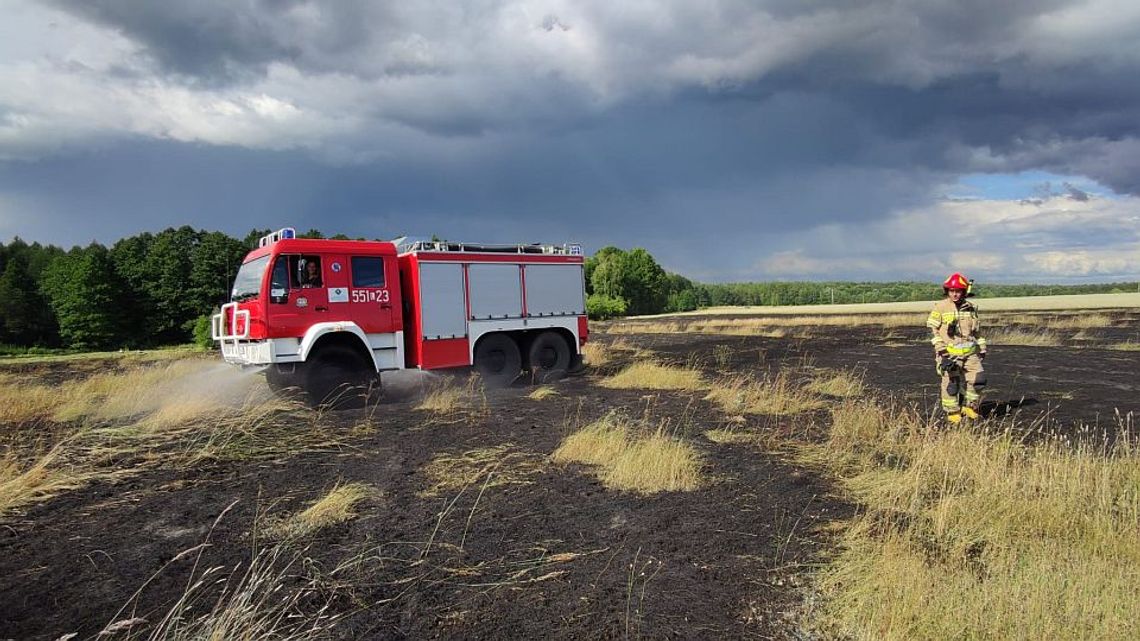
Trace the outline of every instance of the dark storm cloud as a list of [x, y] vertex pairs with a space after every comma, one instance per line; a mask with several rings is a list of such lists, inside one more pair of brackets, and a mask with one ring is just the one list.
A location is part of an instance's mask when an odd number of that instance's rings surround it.
[[[1138, 137], [1140, 102], [1140, 36], [1135, 30], [1095, 37], [1083, 31], [1083, 23], [1118, 9], [1110, 3], [1095, 3], [1080, 11], [1061, 11], [1075, 5], [1058, 0], [896, 2], [892, 0], [757, 2], [719, 2], [716, 10], [697, 11], [683, 4], [662, 3], [656, 12], [667, 28], [642, 21], [623, 21], [595, 5], [580, 6], [577, 26], [538, 3], [516, 3], [514, 8], [535, 10], [532, 27], [549, 31], [591, 30], [601, 41], [599, 56], [643, 74], [646, 88], [660, 82], [655, 62], [673, 61], [673, 91], [702, 83], [707, 100], [768, 100], [785, 92], [824, 97], [856, 111], [861, 126], [882, 142], [870, 145], [872, 155], [890, 147], [893, 156], [869, 158], [872, 163], [950, 171], [1017, 171], [1032, 167], [1089, 175], [1124, 193], [1140, 190], [1140, 167], [1132, 140]], [[263, 73], [271, 62], [287, 63], [305, 72], [339, 72], [364, 78], [420, 72], [456, 77], [456, 89], [468, 99], [451, 101], [431, 91], [418, 99], [389, 99], [371, 109], [374, 118], [387, 119], [443, 136], [477, 136], [492, 130], [573, 127], [594, 116], [583, 88], [558, 75], [513, 78], [495, 74], [494, 62], [448, 54], [450, 40], [466, 41], [512, 4], [457, 5], [427, 10], [412, 6], [347, 1], [334, 3], [258, 0], [155, 3], [126, 0], [60, 0], [58, 4], [82, 17], [115, 27], [142, 44], [165, 68], [207, 84], [235, 82]], [[843, 138], [842, 122], [801, 125], [803, 146], [816, 146], [818, 137]], [[989, 150], [988, 166], [965, 151], [979, 146]], [[639, 92], [635, 77], [617, 89], [619, 95]], [[470, 77], [473, 85], [468, 92], [459, 77]]]
[[259, 71], [271, 61], [295, 59], [299, 54], [299, 48], [280, 41], [276, 36], [274, 26], [286, 2], [228, 2], [224, 0], [168, 3], [127, 0], [58, 0], [55, 4], [77, 15], [115, 28], [143, 45], [166, 70], [190, 76], [210, 84], [249, 75]]
[[[779, 238], [829, 225], [859, 225], [932, 204], [963, 173], [1003, 173], [1035, 170], [1091, 178], [1121, 194], [1140, 193], [1140, 15], [1129, 3], [1044, 1], [728, 0], [709, 6], [684, 2], [628, 5], [600, 2], [375, 3], [248, 0], [161, 3], [121, 0], [57, 0], [54, 4], [86, 22], [111, 28], [140, 49], [132, 73], [153, 78], [115, 87], [123, 96], [144, 98], [120, 111], [114, 101], [86, 113], [55, 109], [73, 95], [43, 99], [53, 118], [34, 119], [36, 105], [18, 103], [0, 123], [12, 122], [12, 157], [54, 143], [38, 163], [0, 165], [0, 191], [40, 203], [47, 214], [37, 225], [58, 231], [76, 211], [98, 211], [115, 235], [187, 221], [242, 232], [247, 227], [291, 223], [362, 235], [423, 233], [492, 240], [574, 238], [594, 244], [650, 245], [672, 266], [708, 278], [747, 277], [746, 252], [781, 250]], [[1089, 246], [1111, 237], [1115, 226], [1103, 220], [1069, 237]], [[1034, 198], [1038, 207], [1060, 193], [1073, 203], [1090, 204], [1087, 190], [1060, 186]], [[69, 137], [101, 146], [86, 154], [52, 157]], [[1056, 248], [1058, 237], [1046, 235], [1026, 242]], [[47, 123], [20, 138], [21, 122]], [[52, 189], [56, 176], [68, 176], [69, 189]], [[0, 85], [0, 114], [8, 107]]]

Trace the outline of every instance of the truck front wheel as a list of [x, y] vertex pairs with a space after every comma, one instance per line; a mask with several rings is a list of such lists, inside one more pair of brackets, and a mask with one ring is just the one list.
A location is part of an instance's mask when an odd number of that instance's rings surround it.
[[265, 379], [268, 386], [274, 393], [284, 396], [288, 396], [298, 391], [303, 386], [304, 382], [299, 369], [294, 366], [294, 370], [289, 372], [283, 372], [279, 371], [277, 366], [270, 364], [265, 371]]
[[571, 358], [570, 347], [562, 336], [555, 332], [546, 331], [537, 335], [531, 343], [528, 352], [528, 365], [536, 382], [544, 382], [558, 379], [565, 375], [571, 364]]
[[518, 377], [522, 367], [522, 360], [520, 351], [516, 342], [508, 335], [496, 333], [487, 335], [481, 339], [476, 347], [474, 358], [474, 366], [486, 383], [493, 386], [508, 385]]
[[320, 351], [312, 361], [305, 365], [305, 389], [311, 405], [342, 409], [360, 407], [364, 402], [371, 386], [378, 379], [370, 366], [356, 351], [340, 346], [328, 346]]

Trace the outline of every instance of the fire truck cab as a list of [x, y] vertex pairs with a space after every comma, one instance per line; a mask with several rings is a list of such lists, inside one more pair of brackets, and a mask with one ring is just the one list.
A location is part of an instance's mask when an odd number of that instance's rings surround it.
[[291, 227], [262, 238], [258, 247], [247, 255], [235, 279], [231, 300], [213, 317], [212, 332], [225, 360], [234, 365], [266, 367], [266, 379], [273, 388], [299, 387], [317, 404], [346, 390], [378, 382], [378, 372], [409, 368], [432, 369], [474, 366], [489, 383], [510, 383], [525, 369], [539, 379], [558, 375], [578, 365], [587, 336], [582, 252], [578, 245], [488, 245], [419, 241], [398, 246], [394, 242], [299, 239]]

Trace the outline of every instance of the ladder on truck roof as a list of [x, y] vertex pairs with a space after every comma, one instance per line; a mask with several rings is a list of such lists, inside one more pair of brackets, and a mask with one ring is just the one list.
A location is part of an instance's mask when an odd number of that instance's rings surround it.
[[499, 244], [463, 243], [444, 241], [425, 241], [419, 240], [399, 244], [399, 253], [406, 253], [420, 251], [446, 252], [496, 253], [501, 254], [529, 254], [570, 255], [579, 256], [583, 254], [581, 244], [565, 244], [557, 245], [536, 243], [532, 244]]

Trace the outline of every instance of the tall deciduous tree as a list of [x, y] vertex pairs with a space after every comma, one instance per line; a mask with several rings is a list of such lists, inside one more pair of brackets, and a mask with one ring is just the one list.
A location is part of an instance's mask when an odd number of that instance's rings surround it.
[[199, 243], [200, 233], [188, 226], [169, 228], [156, 235], [143, 262], [144, 288], [154, 305], [154, 313], [151, 322], [152, 336], [160, 343], [174, 343], [185, 342], [190, 339], [193, 321], [203, 312], [196, 307], [196, 302], [191, 294], [191, 258]]
[[120, 302], [124, 287], [116, 272], [108, 250], [101, 245], [93, 244], [86, 248], [77, 248], [66, 254], [58, 257], [45, 269], [43, 276], [43, 289], [58, 320], [61, 338], [68, 346], [83, 349], [113, 348], [122, 342], [125, 319]]
[[243, 243], [220, 232], [201, 232], [197, 243], [190, 255], [189, 295], [191, 303], [198, 314], [205, 314], [215, 307], [226, 302], [236, 273], [247, 250]]
[[621, 296], [628, 301], [627, 314], [651, 314], [663, 312], [667, 301], [669, 284], [665, 271], [645, 249], [635, 248], [621, 257]]

